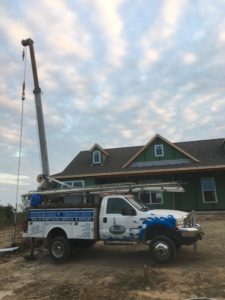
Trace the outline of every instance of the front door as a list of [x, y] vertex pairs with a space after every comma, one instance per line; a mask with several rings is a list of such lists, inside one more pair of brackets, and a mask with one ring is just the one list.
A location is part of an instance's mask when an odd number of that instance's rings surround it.
[[138, 230], [138, 224], [137, 220], [136, 211], [125, 199], [117, 197], [108, 198], [106, 210], [106, 214], [102, 221], [101, 235], [101, 239], [108, 240], [134, 240]]

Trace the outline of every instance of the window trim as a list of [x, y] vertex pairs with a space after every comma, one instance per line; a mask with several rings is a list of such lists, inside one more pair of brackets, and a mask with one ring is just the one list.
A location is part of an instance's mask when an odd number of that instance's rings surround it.
[[[156, 144], [155, 143], [154, 148], [155, 157], [163, 157], [164, 155], [164, 149], [163, 144]], [[162, 154], [157, 154], [157, 147], [160, 147], [161, 149]]]
[[[106, 214], [111, 215], [123, 215], [122, 212], [122, 208], [126, 206], [131, 210], [129, 211], [134, 210], [136, 212], [136, 208], [135, 210], [133, 206], [132, 206], [130, 202], [125, 199], [121, 197], [110, 197], [107, 199]], [[120, 210], [116, 212], [115, 211], [113, 212], [109, 211], [109, 210], [111, 203], [116, 201], [116, 199], [119, 199], [122, 204], [124, 204], [122, 203], [126, 204], [121, 206], [121, 210]], [[131, 214], [127, 214], [127, 216], [131, 216]], [[134, 214], [136, 215], [138, 213]]]
[[[76, 188], [77, 187], [77, 188], [82, 187], [84, 187], [85, 183], [85, 181], [83, 180], [72, 180], [68, 181], [64, 181], [62, 182], [68, 185], [71, 185], [72, 188]], [[74, 186], [74, 183], [79, 183], [77, 182], [81, 182], [82, 185], [81, 186]], [[65, 187], [61, 185], [64, 189]]]
[[[164, 203], [164, 201], [163, 192], [157, 191], [149, 191], [147, 192], [149, 196], [149, 202], [144, 202], [145, 205], [163, 205]], [[152, 193], [161, 193], [161, 202], [159, 203], [153, 203], [152, 200]], [[140, 191], [138, 197], [140, 201], [141, 198], [141, 193]]]
[[[92, 163], [95, 164], [101, 164], [101, 151], [99, 150], [94, 150], [92, 153]], [[95, 154], [98, 153], [99, 160], [97, 162], [95, 159]]]
[[[215, 182], [215, 178], [213, 177], [207, 177], [205, 178], [200, 178], [201, 188], [202, 197], [204, 205], [205, 204], [214, 203], [218, 203], [217, 194], [216, 186]], [[215, 201], [205, 201], [205, 197], [204, 193], [205, 191], [203, 189], [203, 180], [208, 180], [208, 179], [212, 180], [214, 188], [214, 190], [213, 190], [215, 194]]]

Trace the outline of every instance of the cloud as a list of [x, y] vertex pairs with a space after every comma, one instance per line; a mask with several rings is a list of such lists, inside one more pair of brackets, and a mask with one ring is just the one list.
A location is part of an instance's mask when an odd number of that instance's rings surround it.
[[122, 138], [127, 139], [131, 139], [133, 135], [133, 133], [131, 129], [130, 128], [126, 128], [126, 126], [118, 126], [118, 130], [120, 130]]
[[[5, 184], [16, 185], [17, 183], [17, 175], [5, 173], [0, 173], [0, 184]], [[19, 183], [21, 186], [25, 186], [29, 184], [28, 179], [29, 181], [29, 176], [27, 176], [21, 175], [20, 178]]]
[[162, 20], [164, 24], [162, 28], [163, 30], [161, 31], [167, 33], [162, 36], [164, 38], [169, 38], [176, 31], [178, 23], [182, 13], [186, 1], [184, 0], [171, 0], [169, 1], [165, 1], [164, 4], [165, 2], [164, 6], [162, 6], [161, 14]]
[[119, 8], [121, 4], [122, 0], [107, 1], [101, 0], [93, 1], [94, 7], [98, 15], [97, 22], [101, 28], [107, 40], [106, 42], [107, 56], [106, 61], [113, 67], [121, 67], [127, 51], [126, 41], [123, 37], [123, 22], [122, 18], [119, 13]]
[[191, 123], [196, 122], [199, 118], [199, 116], [197, 112], [193, 109], [189, 107], [187, 107], [184, 111], [182, 115], [183, 117], [185, 122]]
[[154, 49], [152, 48], [150, 49], [144, 53], [144, 55], [143, 59], [140, 60], [139, 66], [142, 71], [144, 71], [144, 70], [149, 68], [149, 66], [158, 60], [159, 60], [160, 56], [160, 53]]
[[128, 96], [121, 101], [119, 105], [115, 105], [115, 106], [112, 110], [113, 113], [122, 114], [124, 114], [128, 112], [129, 111], [134, 111], [140, 107], [139, 98], [135, 96]]
[[[149, 29], [143, 35], [140, 40], [140, 44], [143, 50], [143, 55], [139, 63], [139, 67], [141, 71], [145, 71], [155, 62], [162, 57], [163, 53], [171, 47], [171, 40], [173, 36], [174, 36], [178, 29], [179, 22], [183, 12], [186, 4], [186, 0], [173, 0], [171, 1], [165, 1], [161, 8], [161, 10], [155, 18]], [[151, 54], [152, 59], [149, 58]]]
[[0, 127], [0, 130], [1, 140], [3, 140], [7, 142], [9, 142], [9, 141], [14, 143], [19, 141], [19, 132], [14, 129], [10, 128], [2, 127]]
[[16, 18], [11, 18], [3, 8], [1, 6], [1, 16], [0, 29], [1, 33], [8, 41], [11, 45], [10, 46], [18, 48], [18, 40], [22, 40], [25, 36], [33, 36], [31, 28], [20, 19]]
[[219, 31], [218, 37], [219, 41], [223, 42], [224, 44], [225, 40], [225, 31], [221, 31], [220, 33]]
[[193, 53], [186, 53], [183, 58], [184, 63], [187, 64], [192, 64], [196, 62], [197, 60], [197, 56]]
[[53, 52], [60, 57], [65, 56], [69, 56], [76, 57], [83, 60], [89, 60], [92, 56], [90, 44], [90, 35], [86, 29], [82, 26], [82, 22], [78, 19], [76, 13], [72, 10], [67, 2], [63, 1], [58, 1], [56, 2], [51, 0], [47, 1], [39, 0], [41, 1], [36, 2], [31, 5], [27, 5], [25, 12], [26, 18], [31, 26], [37, 32], [45, 32], [47, 28], [48, 34], [46, 35], [42, 35], [42, 38], [40, 42], [41, 45], [47, 45], [51, 52], [45, 54], [45, 56], [51, 58], [52, 51]]

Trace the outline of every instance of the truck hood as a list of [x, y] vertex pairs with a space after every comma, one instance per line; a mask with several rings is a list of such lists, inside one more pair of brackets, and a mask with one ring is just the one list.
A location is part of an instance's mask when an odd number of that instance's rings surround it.
[[162, 216], [163, 217], [172, 216], [176, 219], [178, 219], [186, 217], [188, 214], [187, 212], [175, 210], [163, 209], [152, 209], [154, 210], [150, 210], [146, 212], [146, 216], [152, 215], [150, 216], [154, 215], [158, 217]]

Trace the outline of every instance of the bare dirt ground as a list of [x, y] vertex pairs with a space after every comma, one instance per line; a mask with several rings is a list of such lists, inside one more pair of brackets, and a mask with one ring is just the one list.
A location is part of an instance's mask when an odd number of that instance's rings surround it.
[[[47, 250], [42, 247], [35, 249], [36, 261], [26, 261], [23, 256], [27, 250], [22, 249], [16, 253], [0, 255], [0, 300], [49, 299], [79, 299], [83, 300], [96, 299], [156, 299], [206, 299], [210, 298], [217, 299], [225, 299], [225, 214], [216, 214], [214, 215], [202, 215], [197, 217], [197, 221], [203, 226], [205, 234], [203, 240], [198, 243], [196, 261], [192, 246], [185, 246], [178, 251], [176, 259], [168, 265], [157, 265], [151, 258], [146, 245], [124, 246], [110, 246], [99, 242], [91, 249], [74, 252], [70, 260], [62, 264], [55, 263], [50, 257]], [[0, 248], [9, 246], [12, 229], [7, 228], [0, 230]], [[23, 242], [20, 237], [19, 243]]]

